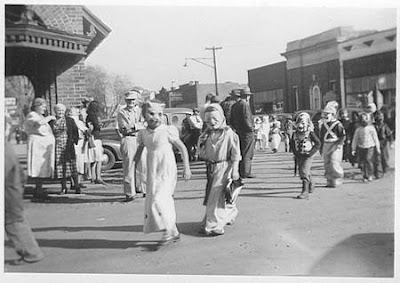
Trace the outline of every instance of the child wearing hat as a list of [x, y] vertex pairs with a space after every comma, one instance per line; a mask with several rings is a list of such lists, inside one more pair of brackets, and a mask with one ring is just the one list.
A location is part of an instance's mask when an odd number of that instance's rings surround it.
[[311, 171], [311, 167], [314, 155], [320, 147], [320, 141], [318, 137], [313, 130], [314, 126], [308, 113], [302, 111], [297, 117], [295, 126], [296, 128], [290, 140], [290, 146], [295, 158], [297, 164], [299, 169], [299, 174], [302, 181], [302, 189], [301, 194], [296, 197], [302, 199], [308, 199], [309, 193], [312, 193], [314, 189], [314, 185], [312, 181]]
[[322, 117], [319, 129], [321, 145], [320, 151], [324, 162], [325, 176], [327, 180], [327, 184], [326, 187], [336, 187], [342, 184], [344, 175], [343, 169], [341, 163], [343, 155], [343, 146], [345, 137], [345, 133], [343, 125], [336, 117], [338, 105], [337, 101], [328, 102], [322, 113]]

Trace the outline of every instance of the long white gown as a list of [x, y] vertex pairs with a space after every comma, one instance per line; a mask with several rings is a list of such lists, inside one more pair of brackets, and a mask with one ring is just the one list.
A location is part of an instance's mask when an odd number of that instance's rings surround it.
[[175, 126], [160, 125], [155, 130], [147, 129], [143, 129], [139, 131], [137, 138], [138, 144], [143, 144], [147, 150], [147, 185], [145, 206], [144, 227], [144, 233], [158, 232], [163, 230], [172, 231], [177, 230], [176, 225], [176, 214], [173, 195], [177, 182], [177, 167], [173, 150], [172, 142], [179, 139], [179, 133]]

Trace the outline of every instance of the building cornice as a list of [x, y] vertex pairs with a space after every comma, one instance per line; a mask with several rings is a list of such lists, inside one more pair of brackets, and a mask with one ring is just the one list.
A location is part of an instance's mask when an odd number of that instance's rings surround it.
[[101, 32], [104, 36], [105, 38], [111, 31], [111, 29], [103, 22], [88, 9], [87, 7], [83, 6], [83, 16], [93, 25], [97, 28], [99, 32]]
[[35, 26], [27, 24], [20, 24], [7, 27], [5, 34], [5, 47], [24, 47], [40, 49], [59, 52], [86, 55], [86, 49], [92, 38], [83, 35], [69, 34], [62, 31], [47, 29], [45, 27]]

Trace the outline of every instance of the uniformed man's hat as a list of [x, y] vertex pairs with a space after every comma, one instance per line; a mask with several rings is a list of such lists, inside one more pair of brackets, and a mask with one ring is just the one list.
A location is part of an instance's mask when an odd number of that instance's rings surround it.
[[240, 96], [240, 90], [236, 89], [233, 89], [230, 93], [231, 96]]
[[241, 95], [251, 95], [252, 94], [249, 88], [246, 88], [241, 90]]
[[125, 94], [125, 99], [130, 100], [135, 99], [139, 99], [140, 97], [140, 93], [138, 91], [134, 90], [131, 90], [126, 93]]

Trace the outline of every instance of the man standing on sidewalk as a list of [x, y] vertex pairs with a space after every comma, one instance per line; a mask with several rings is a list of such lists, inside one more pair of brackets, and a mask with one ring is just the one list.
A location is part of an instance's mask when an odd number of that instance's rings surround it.
[[134, 156], [137, 150], [136, 133], [142, 126], [140, 120], [141, 114], [141, 110], [138, 105], [138, 101], [144, 91], [142, 88], [134, 87], [132, 90], [128, 91], [125, 95], [126, 106], [120, 110], [117, 116], [117, 131], [121, 139], [121, 152], [123, 159], [123, 189], [126, 197], [125, 201], [128, 202], [133, 201], [136, 194], [135, 181], [135, 172], [136, 168], [134, 160]]
[[254, 150], [255, 140], [253, 116], [250, 108], [249, 101], [251, 93], [249, 89], [247, 88], [240, 91], [240, 99], [232, 106], [230, 122], [231, 125], [239, 136], [240, 144], [240, 148], [242, 159], [239, 164], [239, 171], [241, 178], [256, 178], [251, 172], [251, 165], [254, 154]]

